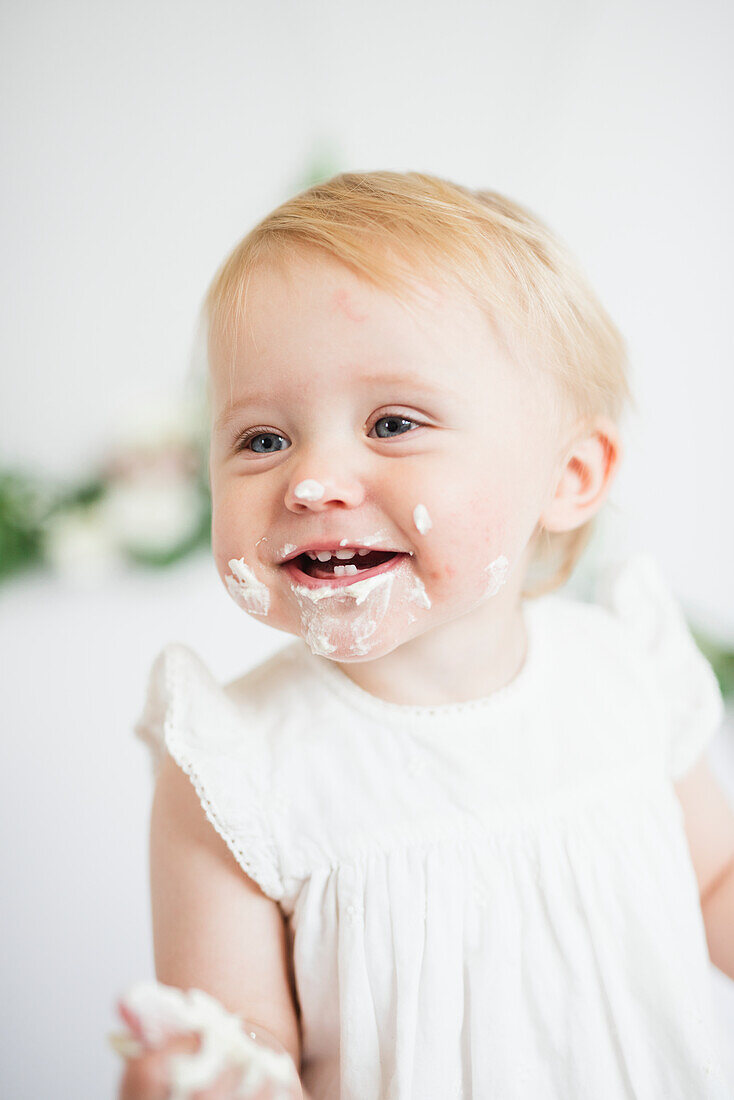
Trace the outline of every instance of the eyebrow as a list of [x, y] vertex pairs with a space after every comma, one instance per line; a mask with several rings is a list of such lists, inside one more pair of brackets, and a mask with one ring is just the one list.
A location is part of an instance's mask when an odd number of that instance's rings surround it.
[[[442, 387], [436, 386], [420, 376], [408, 374], [368, 374], [362, 376], [357, 380], [358, 384], [374, 386], [378, 385], [399, 387], [403, 386], [417, 392], [421, 392], [427, 395], [443, 397], [449, 396], [449, 392]], [[265, 403], [273, 397], [273, 390], [259, 390], [251, 393], [230, 405], [226, 406], [215, 422], [215, 427], [219, 428], [225, 426], [243, 409], [251, 405]]]

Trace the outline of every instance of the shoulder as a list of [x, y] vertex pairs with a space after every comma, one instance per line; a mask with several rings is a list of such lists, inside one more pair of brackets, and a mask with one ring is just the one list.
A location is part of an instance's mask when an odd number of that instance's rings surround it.
[[162, 750], [173, 742], [184, 739], [205, 750], [220, 751], [232, 749], [248, 740], [247, 731], [256, 723], [256, 742], [262, 747], [268, 726], [277, 727], [279, 716], [307, 692], [309, 677], [300, 642], [287, 646], [232, 681], [222, 682], [194, 649], [180, 642], [170, 642], [161, 649], [153, 660], [148, 675], [142, 708], [134, 727], [135, 735], [148, 745], [156, 763], [160, 761]]
[[608, 663], [598, 674], [619, 680], [621, 676], [634, 685], [649, 705], [654, 719], [660, 723], [671, 777], [678, 778], [694, 763], [723, 720], [724, 708], [720, 687], [711, 666], [697, 645], [681, 604], [655, 558], [646, 552], [628, 556], [600, 571], [592, 600], [586, 605], [578, 603], [566, 613], [583, 626], [583, 638], [594, 641], [597, 659], [604, 655]]
[[538, 639], [545, 656], [546, 687], [556, 689], [555, 694], [562, 695], [571, 690], [577, 692], [590, 686], [597, 701], [606, 692], [616, 692], [644, 684], [648, 676], [647, 657], [644, 642], [632, 626], [601, 600], [584, 600], [560, 591], [547, 595], [533, 602], [531, 627], [534, 637]]
[[313, 705], [318, 693], [311, 656], [305, 644], [298, 639], [236, 678], [223, 685], [222, 689], [227, 698], [242, 711], [271, 715], [276, 719], [293, 710], [303, 713], [304, 706]]
[[172, 641], [163, 647], [152, 662], [151, 679], [161, 682], [169, 687], [182, 683], [194, 684], [199, 687], [207, 687], [235, 701], [258, 699], [264, 702], [274, 693], [278, 693], [294, 676], [299, 679], [307, 673], [307, 662], [304, 658], [305, 645], [298, 639], [256, 664], [237, 678], [224, 682], [215, 677], [208, 665], [192, 647], [180, 642]]
[[[281, 851], [282, 816], [285, 788], [298, 780], [281, 740], [287, 724], [281, 721], [283, 693], [299, 680], [300, 657], [287, 647], [230, 683], [223, 684], [191, 647], [172, 641], [157, 654], [150, 669], [143, 707], [134, 726], [134, 734], [150, 748], [158, 799], [164, 797], [201, 830], [211, 825], [233, 852], [239, 864], [270, 898], [280, 899], [284, 892]], [[187, 784], [194, 791], [205, 817], [198, 813]]]

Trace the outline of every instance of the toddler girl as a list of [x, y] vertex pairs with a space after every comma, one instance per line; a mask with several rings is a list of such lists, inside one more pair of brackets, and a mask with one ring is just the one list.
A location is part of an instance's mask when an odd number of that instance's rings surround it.
[[[190, 647], [172, 642], [155, 659], [137, 733], [151, 748], [157, 776], [151, 823], [151, 873], [156, 974], [162, 986], [203, 990], [238, 1018], [251, 1041], [289, 1056], [301, 1079], [287, 1094], [321, 1100], [546, 1100], [723, 1098], [726, 1094], [711, 999], [709, 957], [734, 978], [734, 817], [702, 756], [724, 713], [718, 685], [653, 559], [632, 555], [604, 575], [593, 601], [558, 591], [574, 570], [620, 464], [620, 421], [629, 400], [624, 342], [564, 248], [532, 214], [505, 197], [418, 173], [341, 174], [281, 205], [236, 246], [207, 293], [213, 554], [223, 585], [239, 608], [297, 640], [224, 687]], [[170, 1057], [201, 1045], [192, 1025], [155, 1047], [131, 998], [120, 1009], [141, 1044], [126, 1066], [120, 1097], [165, 1096]], [[217, 1081], [196, 1097], [256, 1095], [224, 1061]]]

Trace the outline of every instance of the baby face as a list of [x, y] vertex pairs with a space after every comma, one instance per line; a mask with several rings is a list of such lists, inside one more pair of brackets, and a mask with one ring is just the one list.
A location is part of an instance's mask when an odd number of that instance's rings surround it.
[[313, 651], [336, 661], [368, 661], [471, 611], [491, 615], [518, 604], [529, 542], [556, 478], [559, 442], [549, 382], [525, 374], [503, 351], [487, 319], [463, 291], [420, 282], [422, 296], [410, 313], [401, 301], [369, 284], [333, 259], [311, 249], [286, 266], [258, 266], [249, 280], [245, 313], [236, 338], [215, 340], [212, 351], [212, 424], [210, 471], [213, 509], [212, 542], [218, 572], [237, 605], [276, 628], [303, 637]]

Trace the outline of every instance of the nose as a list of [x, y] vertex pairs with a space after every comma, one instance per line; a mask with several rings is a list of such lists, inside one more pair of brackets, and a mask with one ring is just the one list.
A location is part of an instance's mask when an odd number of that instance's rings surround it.
[[289, 482], [285, 497], [286, 507], [294, 513], [319, 512], [334, 508], [356, 508], [363, 502], [365, 495], [362, 483], [346, 470], [339, 470], [339, 461], [332, 456], [327, 469], [320, 464], [310, 463], [307, 470], [302, 463]]

